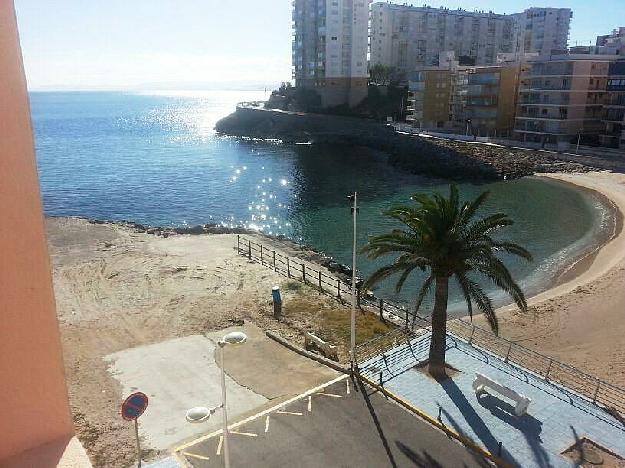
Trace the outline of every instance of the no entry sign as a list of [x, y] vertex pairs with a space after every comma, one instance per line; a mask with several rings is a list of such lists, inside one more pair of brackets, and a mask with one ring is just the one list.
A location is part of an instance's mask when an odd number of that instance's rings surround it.
[[121, 414], [124, 419], [130, 421], [135, 420], [143, 414], [148, 405], [148, 396], [141, 392], [135, 392], [126, 398], [121, 407]]

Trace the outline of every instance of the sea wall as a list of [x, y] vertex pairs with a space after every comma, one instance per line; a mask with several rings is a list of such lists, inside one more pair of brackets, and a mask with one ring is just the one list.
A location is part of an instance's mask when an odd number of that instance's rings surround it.
[[590, 169], [579, 164], [564, 162], [545, 153], [477, 144], [472, 142], [457, 142], [434, 138], [424, 138], [419, 136], [395, 132], [393, 127], [371, 120], [352, 117], [273, 110], [251, 105], [240, 104], [234, 113], [220, 120], [216, 125], [216, 130], [221, 133], [235, 136], [264, 139], [279, 139], [286, 143], [338, 144], [354, 146], [364, 146], [385, 152], [389, 158], [389, 163], [415, 173], [455, 180], [483, 180], [514, 179], [540, 172], [582, 172]]

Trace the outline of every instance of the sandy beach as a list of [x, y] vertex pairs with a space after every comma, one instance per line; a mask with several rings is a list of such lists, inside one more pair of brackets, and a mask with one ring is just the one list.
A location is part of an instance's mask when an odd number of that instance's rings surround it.
[[[621, 219], [611, 240], [597, 251], [577, 265], [574, 277], [529, 299], [529, 314], [523, 314], [511, 307], [505, 307], [499, 310], [501, 336], [553, 358], [576, 367], [590, 374], [620, 386], [625, 386], [625, 292], [625, 233], [622, 228], [622, 215], [625, 211], [625, 175], [605, 172], [594, 172], [582, 174], [550, 174], [546, 176], [598, 192], [611, 200], [619, 211]], [[482, 318], [476, 318], [475, 323], [484, 325]]]
[[[103, 356], [138, 346], [222, 329], [244, 321], [253, 323], [262, 329], [274, 331], [296, 344], [303, 345], [303, 331], [312, 331], [339, 346], [339, 358], [346, 361], [349, 336], [347, 307], [334, 299], [238, 255], [235, 249], [236, 234], [156, 236], [116, 224], [99, 224], [76, 218], [50, 218], [47, 223], [58, 313], [61, 328], [70, 400], [79, 437], [97, 466], [125, 466], [133, 452], [131, 430], [118, 418], [117, 407], [122, 395], [118, 382], [111, 375]], [[506, 307], [499, 310], [501, 335], [518, 343], [620, 386], [625, 385], [625, 322], [623, 318], [625, 299], [625, 236], [620, 221], [611, 240], [578, 264], [568, 275], [573, 278], [530, 299], [530, 314], [524, 315]], [[599, 192], [611, 200], [621, 213], [625, 212], [625, 175], [606, 173], [548, 175]], [[361, 340], [388, 331], [373, 314], [359, 316], [358, 328]], [[295, 245], [257, 235], [254, 239], [286, 255], [295, 256], [305, 253]], [[281, 287], [285, 304], [283, 317], [279, 322], [272, 317], [271, 289], [275, 284]], [[478, 316], [474, 323], [484, 324]]]

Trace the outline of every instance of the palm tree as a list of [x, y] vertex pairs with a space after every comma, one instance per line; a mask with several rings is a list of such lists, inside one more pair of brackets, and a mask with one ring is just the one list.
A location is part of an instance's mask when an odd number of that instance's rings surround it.
[[396, 274], [401, 274], [394, 289], [399, 292], [412, 272], [416, 270], [429, 272], [416, 297], [415, 316], [433, 285], [435, 289], [434, 302], [431, 321], [432, 331], [428, 364], [430, 373], [436, 377], [445, 377], [446, 328], [449, 280], [454, 277], [458, 284], [468, 307], [469, 314], [472, 318], [474, 305], [484, 314], [493, 332], [498, 333], [498, 322], [492, 302], [480, 285], [470, 277], [474, 273], [484, 276], [510, 295], [520, 309], [526, 312], [527, 304], [523, 293], [502, 261], [497, 257], [497, 253], [504, 252], [532, 261], [531, 253], [515, 243], [493, 239], [491, 235], [500, 229], [513, 224], [513, 220], [501, 213], [477, 219], [475, 215], [488, 196], [489, 192], [484, 192], [473, 201], [461, 204], [457, 187], [451, 184], [449, 199], [438, 193], [432, 195], [416, 194], [411, 197], [417, 206], [397, 206], [384, 213], [405, 225], [403, 229], [396, 229], [386, 234], [371, 237], [363, 250], [371, 259], [393, 254], [399, 254], [391, 264], [381, 267], [369, 277], [364, 286], [371, 287], [380, 281]]

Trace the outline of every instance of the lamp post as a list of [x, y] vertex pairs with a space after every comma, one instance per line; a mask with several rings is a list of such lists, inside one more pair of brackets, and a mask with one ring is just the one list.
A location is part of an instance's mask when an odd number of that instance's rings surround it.
[[201, 423], [207, 421], [210, 417], [217, 409], [221, 408], [223, 412], [222, 424], [224, 463], [225, 468], [230, 468], [229, 457], [228, 432], [227, 407], [225, 376], [224, 348], [228, 345], [239, 345], [247, 342], [247, 336], [242, 332], [235, 331], [227, 334], [217, 343], [220, 349], [221, 369], [222, 404], [216, 407], [211, 408], [203, 407], [195, 407], [188, 410], [186, 414], [187, 421], [194, 423]]
[[352, 282], [351, 286], [352, 302], [350, 328], [350, 336], [351, 340], [350, 347], [350, 359], [352, 371], [353, 371], [355, 364], [355, 343], [356, 339], [355, 322], [357, 302], [356, 293], [356, 254], [357, 232], [357, 214], [359, 210], [357, 202], [357, 192], [352, 193], [354, 194], [348, 196], [349, 200], [353, 202], [352, 210], [353, 224], [353, 239], [352, 272]]

